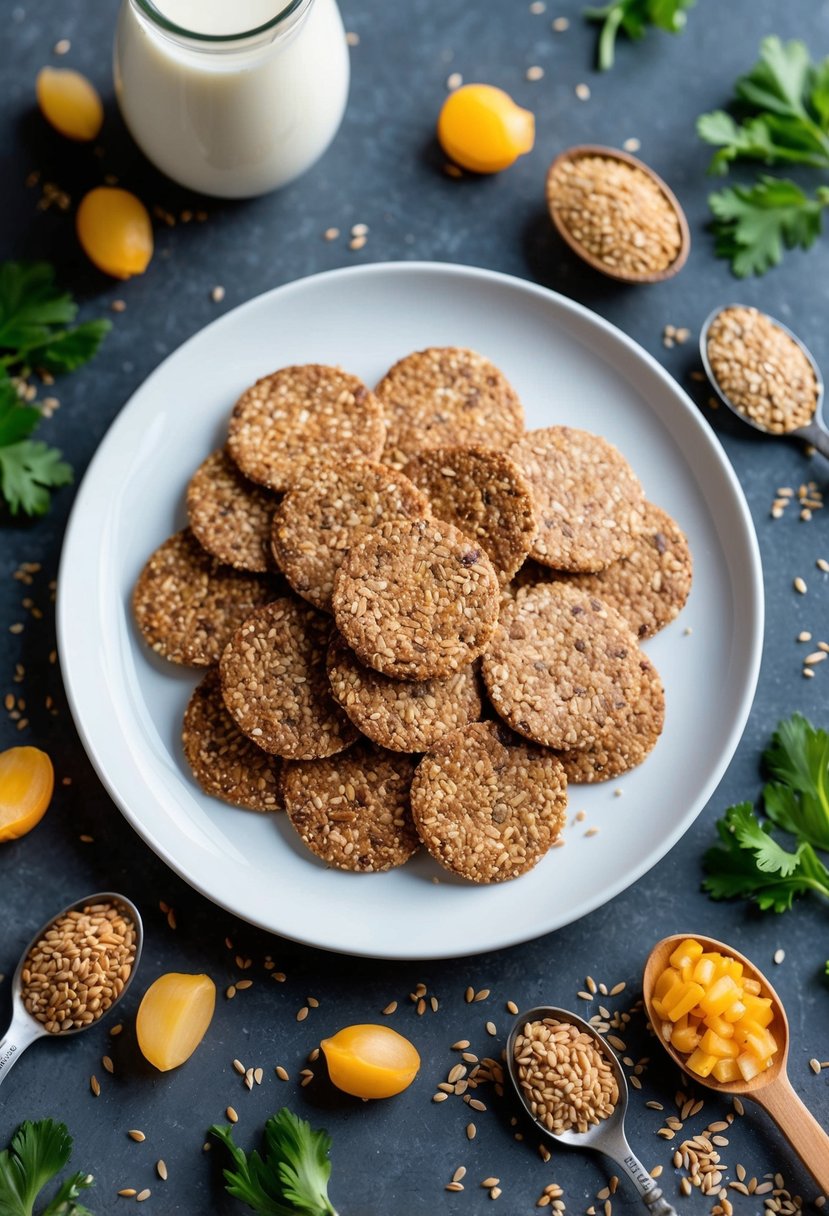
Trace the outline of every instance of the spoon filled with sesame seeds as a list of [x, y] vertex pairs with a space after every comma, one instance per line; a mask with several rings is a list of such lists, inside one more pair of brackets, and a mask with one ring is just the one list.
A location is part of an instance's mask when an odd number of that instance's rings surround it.
[[123, 895], [105, 891], [74, 902], [40, 928], [24, 951], [12, 980], [12, 1021], [0, 1044], [0, 1085], [23, 1051], [40, 1037], [64, 1037], [92, 1027], [118, 1003], [128, 989], [139, 963], [144, 930], [138, 908]]
[[656, 943], [647, 960], [643, 978], [643, 996], [645, 1008], [659, 1042], [674, 1062], [697, 1083], [728, 1097], [747, 1097], [767, 1111], [825, 1193], [829, 1195], [829, 1134], [815, 1119], [793, 1089], [786, 1070], [790, 1033], [783, 1003], [763, 973], [732, 947], [700, 935], [674, 935]]
[[625, 1075], [616, 1054], [591, 1025], [570, 1011], [543, 1005], [522, 1013], [513, 1025], [506, 1046], [506, 1061], [509, 1078], [528, 1116], [545, 1136], [566, 1146], [597, 1151], [612, 1159], [628, 1178], [653, 1216], [678, 1216], [675, 1210], [644, 1166], [631, 1149], [625, 1134], [624, 1123], [629, 1097]]
[[829, 459], [829, 431], [822, 415], [824, 386], [822, 376], [813, 355], [797, 336], [781, 323], [755, 308], [733, 304], [713, 311], [703, 324], [700, 336], [700, 353], [704, 369], [719, 399], [744, 422], [766, 435], [787, 437], [805, 441]]

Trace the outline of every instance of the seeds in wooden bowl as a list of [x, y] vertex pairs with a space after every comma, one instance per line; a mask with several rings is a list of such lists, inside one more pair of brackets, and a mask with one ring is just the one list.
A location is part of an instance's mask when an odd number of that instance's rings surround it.
[[555, 1134], [571, 1131], [583, 1133], [612, 1114], [619, 1099], [619, 1091], [610, 1063], [595, 1043], [593, 1037], [573, 1024], [552, 1017], [524, 1024], [523, 1032], [516, 1037], [514, 1049], [520, 1083], [534, 1117]]
[[595, 268], [614, 277], [628, 281], [652, 281], [676, 272], [684, 262], [688, 248], [687, 225], [675, 199], [658, 177], [636, 159], [609, 149], [587, 147], [580, 151], [573, 150], [557, 158], [550, 167], [546, 185], [547, 201], [554, 223], [568, 243]]
[[56, 1034], [82, 1028], [98, 1020], [119, 997], [131, 974], [136, 952], [136, 927], [120, 908], [108, 902], [71, 910], [56, 919], [29, 951], [21, 972], [21, 992], [26, 1009], [49, 1033]]
[[719, 311], [709, 326], [706, 345], [708, 361], [714, 378], [721, 392], [749, 422], [764, 430], [775, 433], [786, 433], [811, 422], [818, 404], [819, 390], [813, 366], [798, 342], [769, 317], [755, 308], [732, 306]]

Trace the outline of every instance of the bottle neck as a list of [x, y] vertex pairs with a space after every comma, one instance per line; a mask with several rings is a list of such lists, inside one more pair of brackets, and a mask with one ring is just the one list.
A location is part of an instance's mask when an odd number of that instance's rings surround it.
[[157, 36], [187, 51], [213, 56], [254, 51], [286, 38], [304, 19], [315, 0], [252, 0], [232, 6], [240, 22], [237, 29], [226, 28], [227, 3], [207, 3], [203, 0], [159, 0], [126, 0], [140, 22], [148, 26]]

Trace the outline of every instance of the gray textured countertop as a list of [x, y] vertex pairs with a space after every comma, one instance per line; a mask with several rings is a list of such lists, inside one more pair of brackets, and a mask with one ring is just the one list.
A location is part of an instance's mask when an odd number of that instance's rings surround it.
[[[345, 25], [360, 36], [352, 52], [353, 84], [346, 120], [334, 147], [306, 177], [279, 194], [244, 204], [195, 200], [154, 173], [125, 135], [113, 101], [108, 64], [117, 0], [65, 0], [59, 5], [6, 3], [0, 117], [3, 194], [2, 257], [49, 257], [94, 316], [119, 297], [128, 304], [95, 364], [59, 385], [61, 408], [44, 430], [82, 472], [116, 412], [161, 359], [218, 314], [272, 286], [330, 267], [391, 259], [433, 259], [487, 266], [544, 284], [592, 307], [634, 337], [692, 391], [693, 344], [668, 350], [661, 343], [664, 324], [697, 328], [713, 306], [738, 299], [767, 309], [797, 329], [825, 367], [829, 356], [826, 304], [829, 246], [787, 256], [783, 267], [761, 280], [736, 284], [705, 232], [708, 153], [693, 136], [695, 115], [724, 103], [736, 76], [753, 62], [761, 36], [803, 37], [816, 57], [827, 48], [827, 13], [812, 0], [699, 1], [681, 38], [655, 34], [638, 47], [621, 45], [615, 71], [600, 77], [592, 68], [595, 31], [583, 24], [574, 0], [548, 0], [546, 13], [533, 14], [524, 0], [481, 0], [476, 4], [344, 0]], [[545, 1165], [507, 1105], [487, 1094], [474, 1144], [463, 1133], [470, 1111], [457, 1100], [434, 1106], [430, 1096], [452, 1062], [449, 1044], [466, 1036], [480, 1055], [501, 1044], [484, 1033], [486, 1019], [506, 1027], [505, 1001], [574, 1003], [586, 975], [629, 986], [612, 1008], [631, 1004], [648, 947], [661, 933], [689, 927], [732, 942], [772, 973], [790, 1014], [792, 1083], [825, 1125], [829, 1124], [829, 1071], [814, 1077], [807, 1060], [829, 1057], [829, 984], [821, 976], [829, 951], [827, 908], [809, 900], [781, 919], [737, 905], [714, 905], [699, 890], [701, 856], [723, 807], [759, 791], [758, 756], [777, 720], [797, 709], [827, 723], [826, 671], [804, 681], [794, 636], [803, 627], [826, 636], [829, 578], [815, 570], [816, 557], [829, 557], [826, 519], [769, 518], [774, 488], [814, 478], [825, 487], [827, 466], [785, 443], [765, 443], [700, 403], [737, 470], [754, 516], [763, 557], [767, 602], [766, 646], [758, 694], [743, 741], [718, 791], [693, 828], [646, 879], [579, 923], [533, 943], [475, 959], [413, 965], [353, 960], [297, 947], [239, 924], [184, 885], [133, 834], [98, 783], [73, 727], [60, 687], [49, 598], [73, 491], [58, 493], [50, 516], [31, 525], [4, 522], [0, 540], [0, 625], [27, 619], [22, 635], [3, 634], [2, 688], [27, 698], [25, 733], [3, 717], [2, 747], [28, 741], [47, 748], [64, 778], [47, 819], [33, 834], [0, 850], [0, 970], [9, 973], [36, 924], [82, 892], [115, 886], [135, 897], [145, 911], [147, 936], [142, 974], [123, 1011], [128, 1030], [112, 1046], [115, 1076], [104, 1075], [100, 1061], [110, 1042], [104, 1026], [64, 1044], [37, 1044], [0, 1092], [0, 1145], [22, 1118], [52, 1115], [66, 1119], [76, 1140], [75, 1163], [98, 1177], [89, 1202], [96, 1214], [119, 1211], [118, 1187], [152, 1188], [147, 1212], [194, 1213], [242, 1211], [221, 1189], [220, 1152], [202, 1153], [206, 1128], [232, 1103], [240, 1112], [239, 1139], [248, 1146], [266, 1116], [284, 1102], [334, 1135], [332, 1197], [343, 1216], [490, 1211], [483, 1177], [501, 1178], [501, 1210], [530, 1213], [546, 1183], [561, 1184], [569, 1212], [585, 1211], [609, 1176], [602, 1163], [561, 1150]], [[553, 154], [574, 142], [620, 143], [631, 136], [676, 191], [688, 212], [694, 242], [690, 262], [675, 282], [651, 288], [627, 290], [589, 272], [567, 255], [545, 216], [542, 179]], [[148, 275], [126, 284], [110, 284], [90, 269], [77, 249], [68, 215], [35, 208], [40, 189], [23, 184], [34, 169], [76, 197], [107, 173], [169, 212], [205, 207], [208, 221], [158, 229], [156, 254]], [[506, 174], [490, 180], [450, 180], [432, 138], [433, 122], [451, 71], [501, 85], [538, 115], [537, 148]], [[418, 1083], [393, 1103], [364, 1105], [333, 1092], [320, 1074], [305, 1090], [273, 1077], [278, 1062], [296, 1076], [318, 1037], [352, 1021], [372, 1021], [392, 998], [401, 1002], [392, 1024], [415, 1040], [424, 1060]], [[223, 989], [235, 973], [234, 954], [253, 959], [254, 987], [220, 1006], [195, 1060], [176, 1073], [159, 1075], [139, 1058], [130, 1026], [141, 988], [162, 970], [208, 971]], [[60, 37], [73, 44], [62, 62], [88, 72], [107, 97], [104, 158], [65, 143], [45, 127], [33, 106], [33, 79]], [[662, 1183], [683, 1213], [709, 1212], [710, 1199], [680, 1199], [671, 1160], [674, 1145], [656, 1136], [680, 1082], [634, 1019], [626, 1035], [631, 1058], [652, 1057], [631, 1107], [629, 1137], [648, 1167], [663, 1165]], [[752, 1177], [780, 1170], [789, 1189], [809, 1202], [816, 1187], [766, 1117], [754, 1112], [735, 1121], [720, 1152], [729, 1180], [740, 1162]], [[331, 224], [346, 232], [355, 221], [370, 225], [369, 241], [360, 253], [321, 238]], [[421, 982], [440, 998], [440, 1010], [417, 1019], [407, 995]], [[248, 1094], [230, 1065], [234, 1057], [265, 1069], [265, 1083]], [[699, 1131], [730, 1108], [712, 1097], [676, 1138]], [[43, 565], [29, 590], [11, 577], [25, 561]], [[764, 1201], [730, 1192], [737, 1213], [761, 1213]], [[485, 1005], [464, 1004], [467, 983], [493, 992]], [[460, 1164], [468, 1170], [462, 1195], [443, 1190]], [[288, 980], [273, 985], [261, 965], [269, 953]], [[321, 1002], [306, 1022], [294, 1018], [309, 992]], [[19, 604], [26, 593], [46, 612], [36, 621]], [[614, 1212], [636, 1209], [628, 1191], [613, 1199]], [[159, 900], [175, 908], [178, 928], [168, 928]], [[153, 1178], [159, 1156], [169, 1165], [168, 1182]], [[791, 590], [796, 574], [810, 583], [805, 598]], [[551, 19], [569, 16], [568, 32], [553, 34]], [[531, 64], [546, 70], [540, 83], [525, 80]], [[574, 86], [587, 81], [591, 100], [577, 101]], [[143, 1145], [126, 1138], [134, 1126], [146, 1131]], [[92, 1072], [102, 1080], [101, 1097], [89, 1093]], [[17, 662], [26, 667], [22, 685], [11, 682]], [[8, 981], [0, 986], [0, 1015], [6, 1012]], [[775, 968], [771, 955], [782, 945], [786, 962]], [[216, 284], [226, 289], [221, 304], [210, 299]], [[665, 1113], [645, 1108], [644, 1100], [662, 1101]]]

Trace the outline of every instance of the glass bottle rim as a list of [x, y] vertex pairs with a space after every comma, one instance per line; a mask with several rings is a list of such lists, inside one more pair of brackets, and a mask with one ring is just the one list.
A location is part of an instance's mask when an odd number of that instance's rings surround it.
[[223, 44], [241, 42], [256, 38], [270, 31], [276, 31], [310, 1], [308, 0], [289, 0], [270, 20], [250, 29], [231, 33], [213, 34], [191, 30], [174, 22], [165, 16], [152, 0], [133, 0], [140, 12], [162, 30], [175, 36], [207, 45]]

